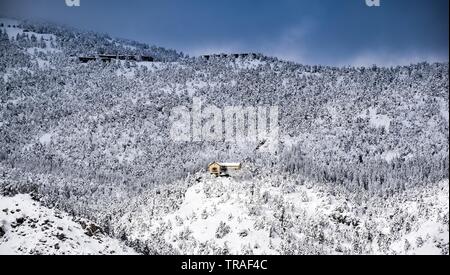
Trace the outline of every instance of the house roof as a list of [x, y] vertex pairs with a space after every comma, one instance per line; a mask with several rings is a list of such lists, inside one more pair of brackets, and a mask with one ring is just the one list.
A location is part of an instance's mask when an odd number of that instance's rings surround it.
[[210, 164], [209, 165], [209, 166], [216, 165], [218, 165], [224, 167], [234, 167], [241, 166], [241, 163], [224, 163], [214, 162]]
[[241, 163], [219, 163], [219, 165], [224, 166], [241, 166]]

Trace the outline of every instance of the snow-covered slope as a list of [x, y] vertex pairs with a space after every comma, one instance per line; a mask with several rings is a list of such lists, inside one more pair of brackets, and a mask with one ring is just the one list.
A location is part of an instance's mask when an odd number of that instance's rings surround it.
[[420, 188], [402, 193], [390, 198], [372, 198], [363, 194], [357, 196], [339, 188], [333, 190], [330, 186], [299, 182], [294, 179], [273, 177], [251, 181], [228, 178], [214, 178], [202, 176], [197, 178], [196, 182], [186, 191], [184, 198], [175, 211], [153, 218], [148, 214], [152, 207], [143, 208], [126, 219], [126, 225], [132, 233], [129, 238], [139, 238], [144, 240], [158, 234], [162, 235], [167, 247], [171, 247], [181, 254], [376, 254], [449, 254], [449, 230], [448, 181], [441, 182], [432, 188]]
[[66, 214], [56, 210], [46, 208], [42, 206], [28, 195], [18, 195], [14, 197], [6, 197], [0, 196], [0, 255], [30, 254], [37, 255], [72, 255], [125, 254], [138, 254], [132, 249], [127, 247], [118, 241], [105, 236], [97, 226], [85, 220], [75, 219]]

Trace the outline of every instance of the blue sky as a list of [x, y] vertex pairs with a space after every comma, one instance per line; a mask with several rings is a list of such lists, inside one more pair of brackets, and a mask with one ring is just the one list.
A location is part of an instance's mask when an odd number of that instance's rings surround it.
[[448, 61], [449, 44], [449, 0], [381, 0], [381, 7], [368, 7], [364, 0], [126, 0], [81, 0], [81, 6], [69, 8], [65, 4], [65, 0], [0, 0], [0, 15], [4, 17], [41, 19], [66, 24], [84, 29], [109, 33], [113, 36], [132, 39], [151, 44], [177, 49], [191, 55], [219, 52], [258, 52], [307, 64], [339, 65], [387, 65], [406, 64], [424, 61]]

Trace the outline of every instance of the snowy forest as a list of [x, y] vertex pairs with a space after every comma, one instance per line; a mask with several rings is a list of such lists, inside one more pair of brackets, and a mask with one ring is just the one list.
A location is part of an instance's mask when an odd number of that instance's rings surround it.
[[[302, 65], [259, 54], [236, 58], [232, 56], [212, 58], [190, 57], [177, 51], [47, 23], [18, 21], [1, 19], [0, 27], [0, 195], [33, 194], [43, 205], [94, 221], [111, 237], [120, 239], [140, 253], [151, 254], [406, 254], [414, 248], [431, 246], [442, 254], [448, 254], [449, 88], [449, 63], [425, 63], [393, 67], [335, 67]], [[170, 137], [171, 111], [178, 106], [191, 106], [196, 96], [221, 108], [227, 106], [279, 106], [279, 149], [271, 154], [260, 150], [261, 144], [238, 146], [232, 143], [206, 141], [175, 143]], [[243, 170], [230, 179], [216, 179], [207, 174], [206, 165], [218, 160], [243, 162]], [[124, 60], [80, 62], [77, 57], [101, 55], [148, 55], [155, 58], [154, 63]], [[212, 215], [217, 219], [211, 237], [217, 241], [203, 240], [198, 231]], [[416, 236], [427, 220], [434, 220], [436, 230], [423, 236]], [[216, 207], [233, 209], [238, 204], [243, 204], [241, 217]], [[205, 200], [203, 205], [188, 205], [196, 201]]]

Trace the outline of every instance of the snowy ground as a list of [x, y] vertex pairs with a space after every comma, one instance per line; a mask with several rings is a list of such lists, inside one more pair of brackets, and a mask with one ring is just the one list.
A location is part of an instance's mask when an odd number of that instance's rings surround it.
[[[254, 180], [245, 180], [230, 178], [215, 178], [204, 175], [185, 192], [182, 201], [176, 210], [156, 218], [146, 213], [152, 209], [148, 206], [126, 218], [130, 233], [129, 240], [149, 240], [159, 236], [179, 254], [232, 254], [236, 255], [249, 254], [394, 254], [416, 254], [437, 255], [449, 253], [449, 185], [447, 180], [432, 186], [416, 188], [390, 198], [363, 198], [350, 197], [340, 189], [333, 193], [326, 187], [298, 181], [273, 177]], [[0, 197], [0, 254], [137, 254], [134, 250], [104, 235], [99, 228], [85, 220], [75, 219], [64, 213], [43, 207], [28, 195], [18, 195], [14, 197]], [[156, 252], [164, 254], [164, 249]]]
[[[10, 19], [4, 18], [0, 18], [0, 24], [3, 24], [3, 27], [0, 27], [4, 32], [5, 30], [7, 34], [10, 39], [14, 39], [18, 36], [16, 35], [21, 35], [25, 34], [29, 37], [33, 36], [34, 35], [38, 41], [42, 39], [46, 44], [47, 48], [51, 48], [51, 44], [50, 41], [56, 41], [56, 36], [52, 34], [43, 34], [27, 31], [21, 28], [20, 27], [21, 21]], [[58, 51], [59, 50], [53, 49], [50, 50], [54, 51]]]
[[207, 175], [187, 190], [183, 202], [176, 211], [161, 217], [158, 221], [147, 219], [148, 226], [139, 225], [143, 232], [134, 229], [134, 233], [140, 233], [139, 238], [150, 238], [156, 232], [162, 233], [166, 242], [182, 254], [374, 254], [448, 254], [449, 233], [448, 224], [448, 189], [448, 180], [431, 187], [420, 188], [389, 198], [367, 198], [358, 203], [344, 192], [338, 191], [331, 194], [330, 189], [311, 184], [299, 184], [293, 181], [270, 178], [253, 181], [238, 180], [231, 178], [212, 178]]
[[111, 254], [137, 254], [134, 250], [125, 246], [118, 241], [105, 236], [99, 228], [86, 221], [80, 220], [75, 220], [68, 215], [42, 206], [28, 195], [18, 195], [14, 197], [4, 197], [0, 196], [0, 255], [21, 255], [25, 254], [40, 255], [88, 255]]
[[[183, 248], [183, 237], [190, 237], [201, 243], [213, 242], [222, 247], [226, 246], [233, 253], [238, 254], [244, 245], [254, 248], [254, 254], [272, 254], [276, 253], [270, 243], [269, 232], [266, 230], [252, 230], [257, 218], [256, 216], [249, 215], [248, 209], [245, 205], [245, 201], [247, 194], [243, 192], [239, 185], [234, 182], [230, 179], [218, 179], [216, 183], [202, 182], [194, 186], [187, 191], [184, 202], [178, 211], [166, 217], [164, 220], [172, 225], [174, 229], [166, 236], [167, 242], [176, 242], [179, 248]], [[221, 224], [224, 229], [224, 233], [217, 232]], [[194, 253], [199, 253], [199, 251], [188, 251]]]
[[412, 214], [417, 214], [424, 210], [424, 206], [428, 208], [424, 212], [429, 213], [428, 218], [422, 220], [408, 233], [403, 236], [400, 240], [393, 243], [391, 248], [400, 254], [432, 255], [449, 254], [449, 225], [448, 221], [449, 213], [449, 188], [448, 181], [440, 183], [436, 192], [417, 194], [417, 201], [405, 201], [402, 206], [403, 210]]

